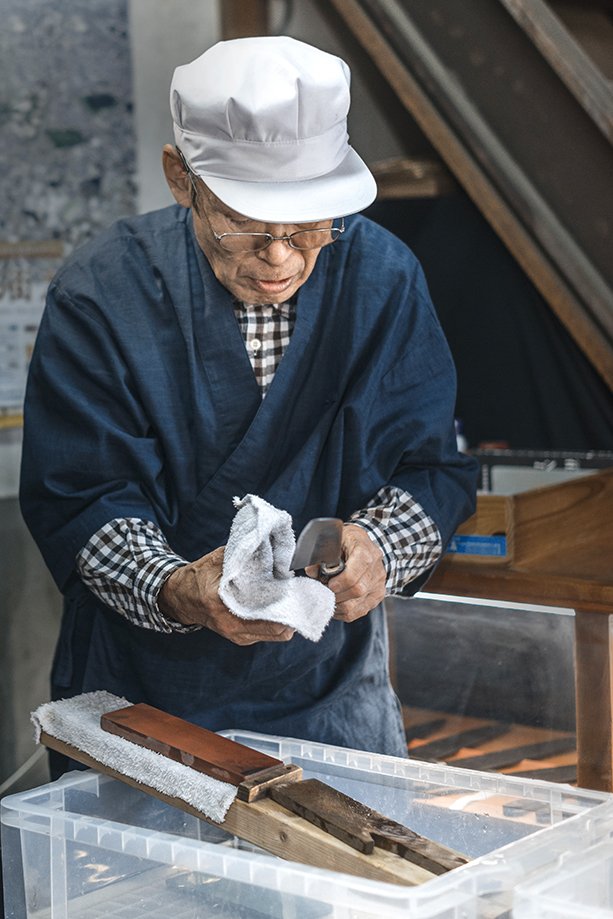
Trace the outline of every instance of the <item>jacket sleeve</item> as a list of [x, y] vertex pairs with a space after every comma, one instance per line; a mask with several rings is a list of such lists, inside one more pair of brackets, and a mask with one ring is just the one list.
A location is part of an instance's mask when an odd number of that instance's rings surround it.
[[20, 499], [23, 516], [60, 589], [64, 589], [74, 570], [76, 555], [102, 525], [118, 517], [135, 517], [159, 524], [161, 515], [168, 514], [164, 491], [163, 458], [119, 346], [96, 304], [84, 297], [70, 295], [55, 283], [50, 288], [31, 363], [25, 401]]
[[430, 298], [423, 272], [414, 259], [411, 270], [395, 291], [395, 308], [387, 314], [387, 349], [381, 375], [374, 388], [367, 425], [369, 435], [364, 438], [364, 453], [359, 459], [362, 468], [371, 469], [378, 486], [393, 487], [411, 495], [438, 528], [443, 550], [459, 524], [474, 511], [478, 465], [473, 458], [458, 452], [454, 424], [456, 393], [456, 372], [451, 354]]

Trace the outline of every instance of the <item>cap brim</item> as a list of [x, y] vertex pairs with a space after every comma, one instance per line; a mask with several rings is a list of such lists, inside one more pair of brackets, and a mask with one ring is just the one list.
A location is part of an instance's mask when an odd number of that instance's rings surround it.
[[230, 208], [247, 217], [262, 222], [285, 224], [292, 224], [336, 218], [361, 211], [373, 202], [377, 193], [376, 183], [370, 170], [351, 146], [346, 156], [336, 169], [323, 176], [295, 182], [247, 182], [201, 174], [201, 178], [213, 193]]

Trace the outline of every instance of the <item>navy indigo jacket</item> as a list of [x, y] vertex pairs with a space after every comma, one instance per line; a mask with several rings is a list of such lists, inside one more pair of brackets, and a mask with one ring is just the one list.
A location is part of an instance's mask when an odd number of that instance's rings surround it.
[[321, 251], [313, 273], [298, 293], [296, 328], [265, 400], [261, 398], [235, 316], [231, 294], [217, 281], [194, 239], [190, 211], [175, 206], [120, 222], [72, 256], [53, 280], [31, 364], [26, 403], [21, 495], [23, 515], [66, 601], [52, 677], [54, 698], [102, 688], [156, 706], [213, 729], [249, 729], [395, 754], [405, 751], [397, 700], [388, 684], [386, 627], [380, 608], [352, 625], [333, 620], [318, 644], [296, 636], [289, 642], [238, 647], [207, 629], [187, 634], [161, 634], [131, 625], [89, 593], [75, 572], [75, 557], [96, 530], [113, 518], [134, 516], [156, 522], [174, 550], [191, 561], [225, 543], [234, 512], [232, 497], [254, 493], [292, 514], [297, 533], [311, 517], [332, 515], [346, 519], [388, 482], [410, 492], [436, 522], [445, 543], [474, 507], [475, 462], [457, 452], [454, 431], [455, 371], [418, 262], [402, 242], [360, 215], [349, 219], [342, 239]]

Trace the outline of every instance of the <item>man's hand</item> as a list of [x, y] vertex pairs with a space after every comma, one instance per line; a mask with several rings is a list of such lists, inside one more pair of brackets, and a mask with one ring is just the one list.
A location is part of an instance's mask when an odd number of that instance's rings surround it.
[[[383, 554], [379, 548], [370, 538], [364, 528], [353, 524], [346, 524], [343, 529], [343, 556], [345, 560], [345, 568], [342, 573], [333, 577], [327, 585], [336, 595], [336, 607], [334, 618], [348, 622], [353, 621], [366, 615], [384, 599], [386, 574], [383, 562]], [[318, 566], [312, 566], [305, 570], [308, 575], [316, 578], [318, 574]]]
[[295, 630], [281, 624], [262, 620], [244, 620], [234, 615], [221, 601], [218, 594], [223, 562], [224, 548], [220, 547], [199, 559], [174, 571], [166, 580], [158, 596], [158, 606], [165, 616], [184, 625], [198, 625], [208, 628], [237, 645], [250, 645], [262, 641], [287, 641], [292, 638]]

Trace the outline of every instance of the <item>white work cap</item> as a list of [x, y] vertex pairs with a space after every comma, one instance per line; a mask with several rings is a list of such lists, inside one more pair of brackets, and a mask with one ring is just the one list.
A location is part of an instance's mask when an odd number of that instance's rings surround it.
[[229, 207], [252, 219], [274, 223], [300, 223], [343, 216], [366, 208], [376, 197], [376, 183], [368, 168], [348, 142], [346, 118], [350, 103], [350, 72], [347, 64], [338, 57], [287, 36], [245, 38], [217, 43], [191, 63], [176, 68], [172, 81], [170, 99], [175, 141], [194, 173]]

